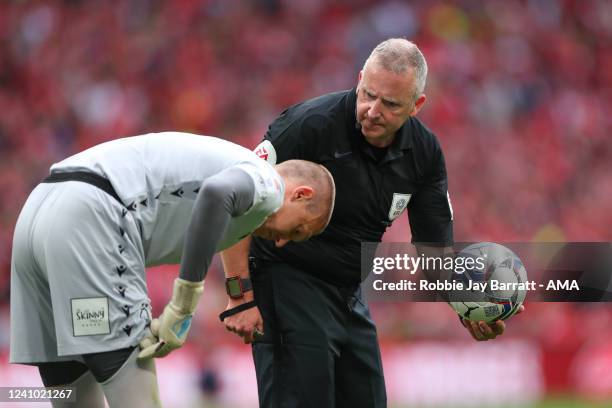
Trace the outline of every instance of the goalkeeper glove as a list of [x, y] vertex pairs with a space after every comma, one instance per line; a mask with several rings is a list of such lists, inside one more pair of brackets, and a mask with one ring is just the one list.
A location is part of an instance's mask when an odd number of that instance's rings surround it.
[[138, 356], [139, 359], [143, 359], [164, 357], [172, 351], [181, 347], [184, 343], [191, 325], [191, 321], [201, 295], [203, 291], [203, 281], [199, 282], [192, 282], [179, 278], [175, 278], [172, 298], [158, 319], [154, 319], [151, 323], [151, 334], [144, 338], [140, 343], [141, 350]]

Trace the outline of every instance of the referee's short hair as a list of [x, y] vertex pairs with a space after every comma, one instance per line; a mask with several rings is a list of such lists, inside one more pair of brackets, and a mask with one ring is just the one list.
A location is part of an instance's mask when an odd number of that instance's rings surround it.
[[276, 169], [281, 176], [286, 179], [290, 179], [298, 185], [304, 185], [312, 187], [314, 191], [314, 195], [307, 205], [307, 210], [312, 214], [317, 215], [317, 219], [322, 223], [321, 231], [327, 226], [332, 216], [335, 200], [335, 185], [333, 177], [329, 171], [323, 166], [306, 160], [287, 160], [277, 165]]
[[403, 38], [389, 38], [376, 46], [365, 62], [363, 69], [365, 69], [368, 64], [373, 62], [378, 64], [383, 68], [396, 74], [402, 74], [414, 69], [415, 83], [415, 88], [412, 97], [415, 100], [424, 92], [428, 69], [426, 59], [418, 47], [412, 42]]

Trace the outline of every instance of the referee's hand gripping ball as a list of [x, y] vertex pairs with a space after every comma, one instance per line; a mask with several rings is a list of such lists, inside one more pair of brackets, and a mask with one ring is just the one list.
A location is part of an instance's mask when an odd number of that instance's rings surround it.
[[[472, 321], [459, 317], [462, 324], [476, 341], [485, 341], [494, 339], [498, 336], [503, 334], [505, 330], [505, 322], [501, 320], [498, 320], [491, 323], [487, 323], [483, 321], [475, 322], [477, 321]], [[519, 314], [523, 312], [525, 308], [522, 304], [515, 314]]]
[[197, 306], [200, 297], [203, 291], [203, 281], [199, 282], [193, 282], [177, 278], [174, 282], [172, 298], [170, 302], [159, 317], [151, 322], [151, 333], [144, 338], [140, 343], [141, 350], [138, 357], [139, 359], [143, 359], [164, 357], [174, 350], [181, 347], [184, 343], [190, 328], [193, 314]]

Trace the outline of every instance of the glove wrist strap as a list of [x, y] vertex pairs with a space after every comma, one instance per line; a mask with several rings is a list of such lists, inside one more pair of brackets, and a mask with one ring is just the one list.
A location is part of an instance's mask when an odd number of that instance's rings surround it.
[[175, 278], [172, 298], [170, 303], [177, 312], [187, 314], [192, 314], [196, 308], [203, 291], [204, 283], [203, 281], [197, 282], [188, 281], [180, 278]]

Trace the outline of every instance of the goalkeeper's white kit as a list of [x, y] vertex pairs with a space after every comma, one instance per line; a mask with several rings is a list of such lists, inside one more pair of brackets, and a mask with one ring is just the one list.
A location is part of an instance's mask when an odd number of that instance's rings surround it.
[[[271, 166], [247, 149], [221, 139], [175, 132], [167, 132], [121, 139], [101, 144], [53, 165], [51, 178], [34, 189], [21, 212], [15, 229], [11, 277], [11, 362], [37, 363], [80, 359], [81, 354], [102, 352], [136, 346], [146, 333], [151, 317], [144, 272], [146, 266], [177, 263], [182, 259], [181, 278], [175, 285], [175, 314], [170, 317], [180, 323], [174, 333], [181, 337], [190, 323], [180, 319], [190, 315], [201, 291], [200, 285], [214, 253], [232, 245], [261, 225], [283, 203], [284, 187], [282, 179]], [[199, 218], [198, 226], [188, 228], [192, 215]]]

